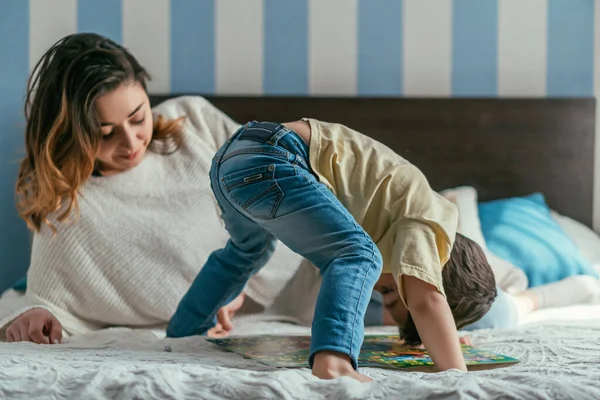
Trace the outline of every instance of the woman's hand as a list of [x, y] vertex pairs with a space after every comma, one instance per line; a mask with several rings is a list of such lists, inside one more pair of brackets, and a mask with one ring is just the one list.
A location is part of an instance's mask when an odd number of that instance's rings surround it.
[[55, 316], [47, 310], [42, 308], [34, 308], [27, 311], [15, 319], [6, 330], [6, 338], [8, 342], [16, 342], [27, 341], [39, 344], [57, 344], [61, 342], [62, 338], [62, 326]]
[[244, 302], [246, 294], [242, 292], [239, 296], [227, 305], [223, 307], [218, 311], [217, 318], [218, 323], [215, 327], [210, 329], [207, 333], [208, 336], [217, 338], [229, 336], [230, 332], [234, 327], [233, 323], [230, 321], [235, 314], [242, 306]]

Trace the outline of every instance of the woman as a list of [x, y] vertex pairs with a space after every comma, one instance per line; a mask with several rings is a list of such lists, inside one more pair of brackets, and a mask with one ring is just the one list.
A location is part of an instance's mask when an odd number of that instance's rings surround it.
[[106, 38], [93, 34], [74, 34], [64, 38], [51, 47], [37, 64], [29, 81], [26, 102], [26, 156], [21, 165], [17, 183], [18, 211], [34, 234], [27, 297], [31, 306], [8, 318], [8, 323], [2, 323], [8, 341], [32, 341], [38, 343], [54, 343], [61, 340], [63, 327], [67, 334], [77, 334], [110, 326], [149, 327], [165, 325], [211, 250], [225, 243], [227, 238], [210, 193], [208, 171], [213, 154], [239, 126], [202, 98], [182, 98], [164, 103], [153, 116], [146, 88], [148, 73], [127, 50]]

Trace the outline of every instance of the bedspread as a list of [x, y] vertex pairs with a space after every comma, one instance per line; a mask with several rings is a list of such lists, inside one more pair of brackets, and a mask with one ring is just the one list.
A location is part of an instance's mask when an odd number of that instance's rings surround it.
[[[438, 373], [405, 372], [365, 367], [361, 372], [374, 378], [374, 382], [362, 384], [347, 378], [325, 381], [313, 377], [308, 369], [276, 369], [225, 351], [199, 337], [179, 339], [165, 339], [150, 331], [119, 329], [102, 331], [67, 339], [64, 344], [40, 346], [29, 343], [0, 343], [0, 398], [9, 399], [53, 398], [76, 399], [152, 399], [270, 399], [395, 398], [412, 399], [441, 398], [464, 399], [600, 399], [600, 307], [590, 306], [564, 310], [560, 313], [549, 313], [514, 330], [474, 332], [472, 336], [477, 346], [519, 358], [521, 363], [504, 369], [463, 373], [455, 370]], [[280, 322], [259, 321], [243, 316], [236, 321], [235, 334], [309, 334], [309, 328]], [[368, 328], [368, 333], [394, 333], [394, 327]], [[577, 319], [577, 312], [589, 318]], [[599, 319], [588, 319], [595, 314]]]

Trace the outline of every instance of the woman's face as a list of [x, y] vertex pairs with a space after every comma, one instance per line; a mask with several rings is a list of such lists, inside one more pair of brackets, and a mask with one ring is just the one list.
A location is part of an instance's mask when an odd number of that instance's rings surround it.
[[111, 175], [128, 170], [136, 166], [142, 161], [153, 134], [153, 120], [148, 96], [142, 86], [136, 83], [129, 83], [122, 85], [113, 91], [100, 96], [95, 103], [96, 112], [100, 120], [103, 139], [97, 159], [99, 172], [104, 176]]

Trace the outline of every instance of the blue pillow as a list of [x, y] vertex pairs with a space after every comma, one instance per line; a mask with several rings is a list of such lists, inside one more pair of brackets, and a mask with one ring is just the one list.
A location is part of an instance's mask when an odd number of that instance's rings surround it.
[[479, 203], [478, 208], [482, 231], [489, 250], [496, 255], [510, 262], [524, 271], [529, 280], [529, 286], [532, 287], [557, 281], [573, 275], [590, 275], [598, 278], [598, 274], [550, 214], [550, 210], [543, 195], [538, 192], [528, 196], [511, 198]]

